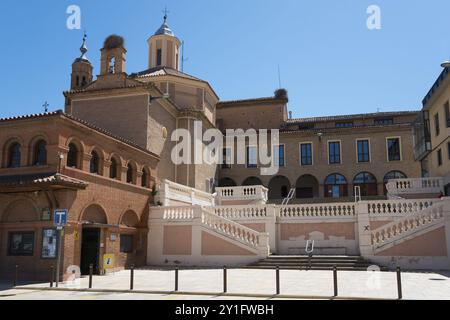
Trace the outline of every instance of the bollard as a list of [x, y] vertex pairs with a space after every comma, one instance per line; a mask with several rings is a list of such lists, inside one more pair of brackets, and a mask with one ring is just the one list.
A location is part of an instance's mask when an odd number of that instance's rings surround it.
[[337, 272], [337, 268], [335, 265], [333, 268], [333, 274], [334, 290], [334, 297], [337, 297], [338, 295], [338, 289]]
[[89, 267], [89, 289], [92, 289], [92, 285], [93, 271], [93, 264], [90, 264]]
[[280, 269], [278, 265], [276, 268], [276, 294], [279, 295], [280, 293]]
[[179, 288], [179, 269], [177, 266], [175, 269], [175, 292], [178, 292]]
[[131, 292], [134, 288], [134, 265], [131, 265], [130, 270], [130, 290]]
[[227, 269], [225, 266], [223, 269], [223, 292], [226, 293], [227, 293]]
[[50, 288], [53, 288], [54, 280], [54, 268], [53, 264], [50, 268], [51, 272], [50, 277]]
[[18, 283], [18, 272], [19, 266], [17, 265], [15, 265], [15, 272], [14, 272], [15, 274], [14, 275], [13, 286], [16, 287]]
[[397, 270], [397, 283], [398, 295], [398, 299], [401, 300], [402, 298], [402, 288], [401, 275], [401, 271], [400, 267], [397, 267], [396, 272]]

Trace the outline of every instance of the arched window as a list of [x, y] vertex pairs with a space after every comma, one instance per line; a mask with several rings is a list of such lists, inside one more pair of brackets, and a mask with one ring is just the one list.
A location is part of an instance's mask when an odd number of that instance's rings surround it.
[[375, 196], [378, 194], [377, 185], [377, 181], [375, 177], [370, 173], [366, 172], [362, 172], [355, 176], [354, 180], [353, 181], [354, 186], [359, 186], [361, 190], [361, 195], [364, 196]]
[[118, 177], [118, 161], [114, 158], [112, 158], [111, 161], [111, 165], [109, 171], [109, 177], [112, 179], [117, 179]]
[[386, 196], [387, 192], [386, 185], [389, 181], [390, 180], [402, 179], [406, 179], [407, 177], [403, 172], [399, 171], [390, 171], [385, 175], [383, 180], [384, 184], [384, 193]]
[[346, 179], [343, 175], [339, 174], [333, 174], [328, 176], [325, 180], [325, 197], [338, 198], [344, 197], [348, 196], [348, 184]]
[[76, 145], [72, 143], [70, 143], [69, 146], [69, 150], [67, 158], [67, 166], [70, 167], [74, 168], [78, 168], [78, 149]]
[[130, 184], [134, 183], [134, 169], [132, 165], [130, 164], [128, 164], [127, 171], [127, 183], [131, 183]]
[[222, 178], [219, 182], [219, 187], [233, 187], [237, 186], [236, 182], [233, 179], [229, 178]]
[[143, 169], [143, 172], [141, 182], [141, 186], [145, 188], [148, 188], [149, 186], [149, 173], [147, 169]]
[[90, 173], [97, 174], [99, 174], [100, 173], [99, 168], [100, 167], [99, 164], [100, 160], [97, 152], [96, 151], [92, 151], [91, 155], [90, 166]]
[[40, 140], [35, 144], [33, 152], [33, 165], [35, 166], [39, 166], [46, 165], [47, 163], [47, 152], [46, 148], [47, 144], [45, 140]]
[[8, 167], [11, 168], [16, 168], [21, 166], [21, 146], [20, 144], [16, 142], [11, 145], [8, 150]]

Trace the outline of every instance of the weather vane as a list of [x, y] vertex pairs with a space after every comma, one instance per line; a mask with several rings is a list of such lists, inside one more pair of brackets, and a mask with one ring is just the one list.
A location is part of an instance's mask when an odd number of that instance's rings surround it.
[[48, 111], [48, 109], [49, 105], [47, 101], [45, 101], [45, 103], [43, 105], [45, 113], [49, 112]]

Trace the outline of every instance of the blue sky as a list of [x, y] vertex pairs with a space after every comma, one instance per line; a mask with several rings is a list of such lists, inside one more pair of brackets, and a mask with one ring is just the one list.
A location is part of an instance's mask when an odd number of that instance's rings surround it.
[[[162, 11], [166, 5], [169, 10], [169, 24], [178, 37], [186, 42], [186, 57], [185, 72], [209, 81], [223, 100], [270, 96], [278, 86], [278, 65], [280, 66], [282, 86], [288, 89], [290, 98], [289, 106], [295, 117], [304, 117], [369, 112], [420, 109], [422, 99], [441, 71], [440, 62], [450, 58], [449, 22], [450, 0], [395, 0], [321, 0], [311, 1], [289, 0], [194, 0], [133, 0], [129, 1], [107, 0], [60, 0], [22, 1], [2, 0], [0, 6], [1, 58], [3, 75], [0, 79], [0, 117], [41, 112], [44, 101], [49, 101], [50, 110], [63, 109], [64, 103], [62, 92], [70, 87], [71, 64], [78, 55], [83, 31], [66, 29], [67, 7], [72, 4], [80, 6], [82, 28], [88, 31], [89, 58], [94, 65], [94, 73], [99, 74], [99, 51], [105, 38], [112, 33], [121, 34], [126, 40], [128, 73], [144, 70], [147, 66], [147, 48], [146, 39], [156, 31], [162, 22]], [[367, 30], [367, 7], [374, 4], [381, 8], [382, 30]]]

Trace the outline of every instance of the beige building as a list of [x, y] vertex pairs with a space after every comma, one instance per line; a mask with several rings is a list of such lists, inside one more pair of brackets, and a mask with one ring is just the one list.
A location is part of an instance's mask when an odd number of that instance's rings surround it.
[[450, 62], [442, 63], [443, 70], [432, 87], [423, 100], [423, 108], [415, 132], [415, 152], [416, 160], [421, 161], [424, 174], [433, 177], [444, 177], [446, 185], [446, 193], [450, 194], [450, 107], [449, 103], [450, 99]]
[[[354, 197], [354, 186], [359, 186], [364, 198], [382, 198], [386, 195], [385, 184], [389, 179], [402, 178], [420, 178], [420, 164], [414, 161], [413, 150], [412, 125], [419, 112], [391, 112], [296, 119], [289, 119], [287, 115], [287, 96], [269, 98], [224, 102], [220, 102], [217, 106], [218, 123], [227, 129], [280, 129], [280, 146], [274, 150], [280, 155], [274, 155], [280, 166], [278, 174], [274, 176], [265, 176], [260, 174], [260, 166], [256, 159], [257, 147], [247, 146], [247, 163], [243, 165], [221, 165], [219, 186], [265, 185], [269, 190], [269, 200], [274, 203], [287, 197], [292, 188], [295, 192], [293, 202], [318, 201], [328, 201]], [[230, 154], [231, 150], [222, 152], [234, 158], [232, 163], [237, 163], [236, 154]]]

